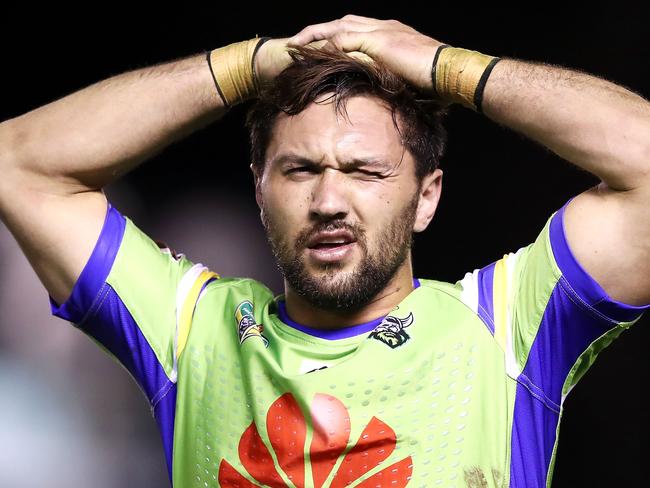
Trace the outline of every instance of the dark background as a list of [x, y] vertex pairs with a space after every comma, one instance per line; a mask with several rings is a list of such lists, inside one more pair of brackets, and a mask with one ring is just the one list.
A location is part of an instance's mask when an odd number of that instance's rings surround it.
[[[465, 2], [413, 6], [406, 2], [382, 8], [370, 2], [308, 2], [295, 6], [273, 2], [254, 4], [213, 2], [209, 7], [203, 4], [153, 4], [149, 7], [104, 3], [75, 8], [5, 7], [0, 26], [2, 53], [0, 120], [16, 116], [105, 78], [132, 69], [196, 53], [259, 35], [282, 37], [292, 35], [308, 24], [332, 20], [349, 13], [385, 19], [394, 18], [445, 43], [493, 55], [546, 62], [584, 70], [627, 87], [648, 98], [650, 87], [648, 10], [618, 2], [597, 4], [539, 3], [476, 6]], [[599, 180], [566, 162], [543, 147], [469, 110], [454, 106], [446, 121], [450, 141], [441, 165], [444, 172], [444, 194], [430, 229], [417, 237], [414, 252], [416, 276], [455, 282], [466, 272], [485, 265], [533, 241], [552, 212]], [[648, 486], [647, 444], [650, 431], [644, 392], [650, 365], [646, 348], [650, 335], [647, 316], [606, 349], [565, 402], [553, 486]], [[186, 194], [236, 193], [243, 199], [246, 213], [256, 214], [248, 160], [248, 140], [242, 124], [248, 104], [235, 107], [224, 119], [171, 146], [125, 177], [115, 196], [126, 187], [139, 198], [132, 208], [126, 200], [121, 209], [148, 231], [161, 218], [160, 205]], [[261, 224], [258, 229], [235, 228], [228, 231], [261, 234]], [[210, 263], [219, 272], [219, 263]], [[277, 289], [279, 280], [270, 284]], [[141, 394], [134, 386], [133, 395]]]

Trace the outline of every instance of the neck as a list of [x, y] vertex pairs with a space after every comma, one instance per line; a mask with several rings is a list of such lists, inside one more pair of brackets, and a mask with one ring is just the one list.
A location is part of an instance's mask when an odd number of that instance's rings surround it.
[[358, 310], [325, 310], [317, 307], [299, 295], [285, 283], [285, 297], [287, 313], [292, 320], [310, 328], [328, 330], [336, 329], [364, 323], [386, 315], [409, 294], [414, 290], [411, 260], [409, 256], [386, 286], [369, 302]]

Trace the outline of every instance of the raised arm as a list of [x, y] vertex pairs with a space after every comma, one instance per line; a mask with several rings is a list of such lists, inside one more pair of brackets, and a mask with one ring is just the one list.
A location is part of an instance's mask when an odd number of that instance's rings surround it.
[[564, 223], [567, 242], [578, 261], [612, 298], [633, 305], [650, 304], [650, 103], [638, 95], [618, 85], [585, 73], [545, 64], [504, 59], [495, 65], [485, 87], [483, 106], [484, 113], [493, 120], [516, 130], [544, 145], [563, 158], [600, 178], [601, 183], [575, 197], [566, 207]]
[[[102, 188], [149, 158], [171, 143], [214, 121], [226, 112], [227, 108], [217, 88], [205, 54], [197, 55], [128, 72], [106, 79], [0, 124], [0, 218], [13, 234], [51, 296], [60, 303], [66, 300], [90, 255], [100, 233], [107, 210], [107, 203]], [[268, 82], [286, 62], [284, 40], [272, 40], [261, 45], [255, 57], [255, 64], [260, 83]], [[220, 51], [210, 58], [216, 76], [233, 67], [232, 52]], [[224, 87], [220, 87], [231, 104], [238, 102]], [[242, 101], [255, 94], [248, 92], [239, 92]], [[250, 50], [239, 52], [240, 56], [253, 54]]]
[[[600, 178], [602, 183], [574, 197], [566, 208], [564, 223], [567, 241], [578, 262], [602, 287], [611, 298], [633, 305], [650, 304], [650, 103], [631, 91], [595, 76], [561, 67], [504, 58], [493, 64], [484, 84], [482, 103], [477, 107], [457, 94], [455, 81], [465, 79], [471, 70], [450, 69], [450, 57], [441, 43], [395, 20], [381, 20], [349, 15], [335, 21], [309, 26], [289, 40], [290, 45], [326, 39], [333, 45], [346, 51], [361, 51], [382, 62], [419, 88], [452, 103], [457, 102], [481, 111], [488, 117], [541, 143], [563, 158]], [[437, 60], [435, 77], [431, 74], [433, 59]], [[440, 93], [446, 82], [448, 91]]]

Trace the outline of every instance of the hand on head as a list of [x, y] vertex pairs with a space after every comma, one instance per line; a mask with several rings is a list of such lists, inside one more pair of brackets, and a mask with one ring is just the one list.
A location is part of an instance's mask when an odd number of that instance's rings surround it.
[[342, 18], [333, 21], [307, 26], [291, 38], [272, 39], [264, 43], [259, 49], [256, 55], [255, 64], [259, 81], [263, 85], [273, 80], [291, 61], [288, 51], [291, 47], [312, 45], [326, 49], [336, 48], [348, 53], [352, 56], [365, 61], [380, 61], [414, 86], [424, 91], [432, 90], [431, 71], [432, 62], [438, 48], [442, 43], [424, 35], [412, 28], [395, 20], [382, 20], [353, 15], [347, 15]]
[[428, 91], [432, 89], [431, 74], [431, 66], [437, 50], [443, 44], [396, 20], [382, 20], [354, 15], [347, 15], [339, 19], [325, 23], [310, 25], [288, 40], [287, 46], [303, 45], [316, 41], [327, 40], [325, 46], [330, 45], [356, 56], [381, 62], [418, 89]]

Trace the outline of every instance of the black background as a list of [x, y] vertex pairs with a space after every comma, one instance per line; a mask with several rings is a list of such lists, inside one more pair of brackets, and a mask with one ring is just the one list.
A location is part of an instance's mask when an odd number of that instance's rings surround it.
[[[465, 2], [413, 6], [406, 2], [387, 7], [361, 2], [283, 4], [269, 1], [261, 5], [240, 2], [239, 3], [120, 5], [110, 3], [41, 9], [31, 5], [21, 8], [6, 6], [0, 24], [0, 44], [3, 51], [0, 114], [4, 121], [107, 77], [129, 70], [187, 55], [259, 35], [282, 37], [292, 35], [308, 24], [330, 20], [352, 13], [384, 19], [394, 18], [448, 44], [495, 55], [547, 62], [587, 71], [627, 87], [648, 98], [650, 94], [648, 11], [618, 2], [595, 4], [555, 3], [485, 4], [479, 7]], [[468, 110], [455, 106], [446, 121], [450, 141], [441, 165], [445, 174], [443, 196], [433, 223], [425, 233], [417, 236], [414, 253], [416, 276], [456, 282], [468, 271], [485, 265], [533, 241], [550, 215], [571, 197], [599, 181], [595, 177], [567, 163], [543, 147]], [[644, 392], [648, 379], [648, 320], [646, 316], [607, 349], [565, 402], [553, 486], [649, 486], [646, 443], [650, 430]], [[243, 120], [247, 104], [233, 109], [224, 119], [173, 145], [125, 177], [142, 198], [144, 212], [153, 212], [157, 203], [178, 191], [234, 189], [254, 201], [248, 166], [248, 143]]]

